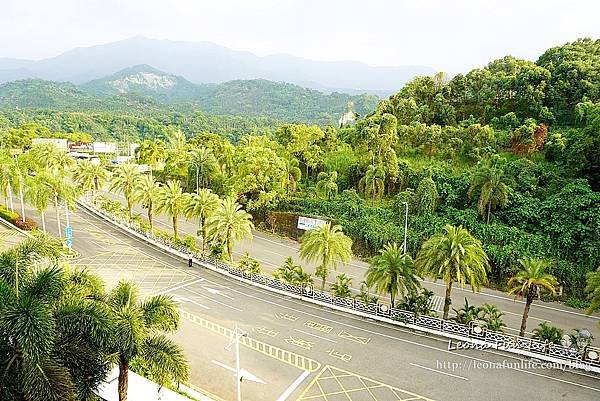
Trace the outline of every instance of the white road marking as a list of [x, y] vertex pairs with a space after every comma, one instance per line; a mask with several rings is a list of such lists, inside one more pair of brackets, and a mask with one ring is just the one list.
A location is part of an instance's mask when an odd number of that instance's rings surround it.
[[294, 328], [294, 332], [295, 331], [311, 336], [324, 340], [335, 343], [337, 343], [337, 341], [320, 336], [315, 334], [311, 333], [298, 329]]
[[211, 288], [209, 287], [203, 287], [205, 290], [214, 295], [218, 295], [222, 296], [231, 300], [234, 300], [234, 298], [222, 293], [220, 290]]
[[303, 371], [300, 375], [282, 394], [276, 401], [286, 401], [287, 399], [293, 392], [305, 379], [310, 373], [309, 371]]
[[[239, 379], [242, 380], [244, 379], [262, 384], [266, 384], [266, 382], [242, 368], [239, 372]], [[235, 376], [237, 374], [236, 369], [225, 364], [215, 360], [211, 360], [211, 362], [234, 373]]]
[[468, 378], [456, 375], [441, 371], [431, 368], [420, 365], [413, 363], [408, 363], [412, 366], [413, 366], [430, 371], [442, 374], [460, 379], [467, 381], [469, 380]]
[[175, 287], [157, 292], [156, 295], [163, 295], [168, 293], [185, 287], [189, 285], [195, 284], [199, 282], [201, 282], [205, 280], [204, 278], [200, 278], [186, 283], [184, 283]]
[[216, 303], [231, 309], [241, 312], [243, 312], [243, 310], [238, 308], [221, 302], [213, 299], [197, 292], [189, 289], [190, 288], [181, 288], [185, 291], [191, 292], [192, 293], [196, 295], [209, 300]]
[[208, 310], [212, 309], [210, 307], [206, 306], [195, 301], [184, 297], [174, 297], [174, 301], [175, 300], [179, 302], [188, 302], [200, 307], [204, 308], [204, 309]]

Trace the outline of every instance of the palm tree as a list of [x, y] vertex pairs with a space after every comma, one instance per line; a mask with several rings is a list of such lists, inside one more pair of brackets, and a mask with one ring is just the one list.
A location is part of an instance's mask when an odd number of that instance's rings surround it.
[[189, 194], [183, 192], [179, 181], [169, 180], [166, 185], [165, 185], [160, 188], [156, 201], [157, 211], [165, 213], [172, 218], [172, 222], [174, 237], [177, 241], [178, 237], [178, 217], [183, 214], [186, 206], [189, 200]]
[[43, 180], [50, 189], [56, 214], [57, 230], [58, 236], [62, 238], [60, 216], [60, 201], [63, 200], [68, 207], [73, 204], [76, 196], [75, 188], [67, 183], [63, 177], [59, 175], [52, 175], [43, 171], [38, 173], [41, 177], [40, 180]]
[[482, 247], [481, 242], [473, 237], [468, 230], [460, 226], [456, 227], [448, 224], [444, 226], [444, 233], [435, 234], [424, 243], [417, 255], [415, 265], [421, 276], [426, 276], [436, 279], [442, 278], [446, 284], [446, 288], [443, 319], [447, 319], [451, 302], [451, 291], [453, 282], [459, 282], [462, 286], [466, 283], [470, 284], [472, 291], [478, 291], [481, 285], [488, 281], [486, 272], [489, 268], [488, 258]]
[[301, 177], [301, 171], [299, 167], [299, 161], [295, 158], [287, 159], [286, 157], [285, 162], [285, 168], [283, 176], [283, 180], [282, 185], [286, 192], [287, 193], [296, 191], [297, 184]]
[[549, 263], [545, 260], [526, 257], [518, 260], [520, 265], [520, 269], [513, 277], [509, 279], [508, 284], [510, 288], [508, 294], [515, 295], [519, 297], [525, 298], [525, 305], [519, 335], [522, 336], [525, 334], [527, 319], [531, 305], [538, 294], [538, 289], [545, 289], [554, 294], [558, 285], [558, 281], [553, 275], [546, 273]]
[[352, 282], [352, 278], [348, 277], [343, 273], [336, 277], [336, 282], [331, 285], [331, 292], [336, 296], [342, 298], [350, 298], [351, 294], [350, 286]]
[[244, 210], [233, 198], [229, 197], [224, 200], [210, 217], [206, 221], [208, 236], [211, 238], [221, 237], [227, 250], [229, 260], [232, 261], [233, 249], [233, 240], [238, 241], [244, 238], [253, 239], [252, 231], [254, 228], [252, 221], [252, 216]]
[[111, 331], [111, 323], [103, 306], [88, 297], [89, 293], [80, 282], [81, 274], [76, 280], [57, 265], [60, 245], [43, 238], [27, 239], [16, 247], [0, 253], [0, 371], [0, 400], [56, 401], [82, 399], [89, 399], [110, 369], [106, 352]]
[[41, 219], [43, 232], [46, 233], [45, 213], [50, 201], [53, 197], [53, 189], [47, 184], [48, 178], [46, 173], [39, 173], [32, 177], [26, 177], [26, 186], [25, 197], [36, 209]]
[[5, 203], [10, 207], [11, 211], [14, 211], [13, 199], [12, 198], [13, 191], [13, 187], [18, 180], [14, 163], [14, 159], [6, 152], [2, 152], [0, 155], [0, 192], [5, 199]]
[[160, 386], [173, 381], [182, 381], [188, 378], [188, 366], [182, 348], [164, 334], [176, 331], [179, 324], [179, 314], [176, 304], [171, 297], [164, 295], [157, 295], [144, 300], [140, 299], [138, 289], [134, 283], [121, 281], [112, 291], [108, 299], [108, 305], [110, 309], [110, 315], [115, 325], [112, 338], [119, 368], [118, 385], [119, 401], [127, 401], [128, 379], [128, 372], [131, 360], [141, 361], [150, 371]]
[[338, 186], [336, 182], [339, 174], [335, 171], [331, 172], [332, 173], [321, 172], [318, 174], [317, 179], [316, 190], [318, 195], [325, 198], [330, 200], [334, 198], [337, 194], [338, 190]]
[[55, 176], [59, 176], [64, 178], [67, 172], [75, 165], [75, 161], [67, 152], [63, 151], [52, 152], [47, 162], [49, 167]]
[[73, 180], [77, 183], [84, 193], [92, 190], [92, 197], [94, 200], [96, 194], [108, 179], [108, 171], [98, 164], [95, 164], [87, 160], [82, 160], [77, 165], [73, 173]]
[[217, 195], [212, 193], [211, 189], [203, 188], [195, 194], [191, 195], [185, 207], [184, 212], [187, 218], [198, 218], [199, 228], [197, 234], [202, 237], [202, 255], [205, 255], [205, 245], [207, 241], [207, 226], [206, 221], [215, 211], [219, 207], [220, 201]]
[[160, 192], [160, 187], [157, 181], [150, 175], [144, 175], [137, 182], [133, 192], [134, 201], [139, 202], [147, 209], [147, 213], [150, 229], [151, 231], [153, 228], [153, 218], [154, 206]]
[[204, 147], [190, 151], [189, 168], [194, 174], [195, 176], [196, 193], [198, 193], [200, 187], [204, 188], [209, 184], [211, 176], [218, 168], [218, 163], [211, 149]]
[[157, 169], [160, 163], [165, 159], [167, 150], [165, 144], [162, 140], [158, 139], [154, 140], [146, 139], [136, 148], [136, 152], [138, 159], [141, 163], [147, 164], [150, 168], [150, 174], [152, 175], [153, 171]]
[[[586, 286], [584, 291], [588, 294], [588, 297], [590, 301], [590, 305], [587, 311], [588, 315], [592, 313], [600, 307], [600, 266], [596, 271], [587, 273], [586, 278], [587, 279]], [[599, 324], [600, 327], [600, 321]]]
[[126, 163], [119, 166], [115, 171], [111, 179], [110, 190], [115, 190], [122, 193], [126, 199], [129, 216], [131, 219], [134, 200], [134, 190], [141, 176], [137, 165], [130, 163]]
[[369, 269], [367, 270], [365, 280], [368, 288], [374, 287], [378, 293], [386, 293], [390, 295], [390, 300], [392, 307], [395, 307], [395, 299], [399, 294], [416, 293], [420, 287], [420, 284], [414, 270], [414, 263], [411, 256], [403, 253], [402, 249], [396, 243], [388, 244], [380, 251], [380, 254], [372, 258]]
[[332, 226], [331, 222], [306, 232], [302, 237], [302, 242], [300, 248], [300, 256], [303, 260], [320, 262], [314, 274], [322, 278], [321, 291], [325, 288], [326, 280], [332, 267], [336, 270], [338, 263], [348, 263], [352, 257], [352, 240], [343, 233], [341, 226], [337, 225]]
[[373, 165], [369, 165], [364, 177], [359, 181], [359, 191], [365, 194], [366, 198], [371, 198], [372, 204], [373, 204], [376, 198], [380, 198], [383, 195], [385, 187], [385, 171], [382, 165]]
[[491, 212], [496, 209], [505, 207], [508, 203], [509, 193], [510, 189], [506, 182], [506, 179], [502, 171], [494, 168], [485, 167], [479, 170], [473, 176], [468, 193], [469, 197], [473, 197], [475, 194], [479, 194], [478, 206], [478, 210], [481, 216], [485, 219], [488, 225], [490, 221]]

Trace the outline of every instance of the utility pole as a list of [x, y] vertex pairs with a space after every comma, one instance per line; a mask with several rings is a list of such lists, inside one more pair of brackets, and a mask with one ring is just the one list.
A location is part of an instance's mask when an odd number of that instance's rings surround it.
[[225, 349], [229, 350], [233, 344], [235, 346], [236, 362], [236, 383], [237, 401], [241, 401], [241, 383], [243, 378], [240, 373], [240, 365], [239, 344], [241, 337], [247, 337], [248, 333], [240, 329], [236, 323], [233, 333], [234, 337], [231, 341], [225, 348]]
[[403, 202], [403, 203], [405, 206], [405, 213], [404, 232], [404, 255], [408, 254], [407, 253], [407, 237], [408, 217], [408, 202]]

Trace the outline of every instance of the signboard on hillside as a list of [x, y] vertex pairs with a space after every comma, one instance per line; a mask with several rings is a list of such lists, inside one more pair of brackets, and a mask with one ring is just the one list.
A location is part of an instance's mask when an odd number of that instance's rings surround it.
[[322, 226], [326, 224], [327, 222], [323, 220], [315, 218], [311, 218], [302, 216], [298, 216], [298, 220], [297, 227], [298, 229], [307, 230], [311, 230]]

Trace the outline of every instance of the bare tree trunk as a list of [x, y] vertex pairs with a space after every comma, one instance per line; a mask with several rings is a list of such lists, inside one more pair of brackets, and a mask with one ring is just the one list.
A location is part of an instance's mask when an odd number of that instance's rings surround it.
[[452, 281], [451, 281], [447, 283], [447, 285], [445, 295], [444, 307], [443, 314], [443, 318], [444, 320], [448, 319], [448, 316], [451, 303], [451, 297]]
[[59, 205], [58, 201], [58, 197], [59, 196], [55, 195], [54, 206], [55, 206], [56, 214], [57, 227], [58, 237], [61, 238], [62, 238], [61, 230], [60, 215]]
[[153, 229], [153, 206], [151, 201], [148, 205], [148, 210], [147, 214], [149, 222], [150, 230], [151, 232]]
[[42, 228], [44, 233], [46, 233], [46, 231], [45, 216], [44, 211], [41, 211], [40, 214], [41, 219], [42, 223]]
[[526, 297], [526, 302], [522, 318], [519, 335], [524, 336], [525, 334], [527, 321], [531, 305], [532, 305], [535, 296], [537, 292], [537, 289], [533, 286], [531, 286], [528, 291]]
[[178, 220], [176, 215], [173, 215], [172, 218], [173, 225], [174, 237], [177, 241], [178, 237], [178, 225], [177, 227]]
[[124, 360], [121, 356], [119, 359], [119, 366], [118, 387], [119, 401], [127, 401], [128, 379], [128, 361]]

